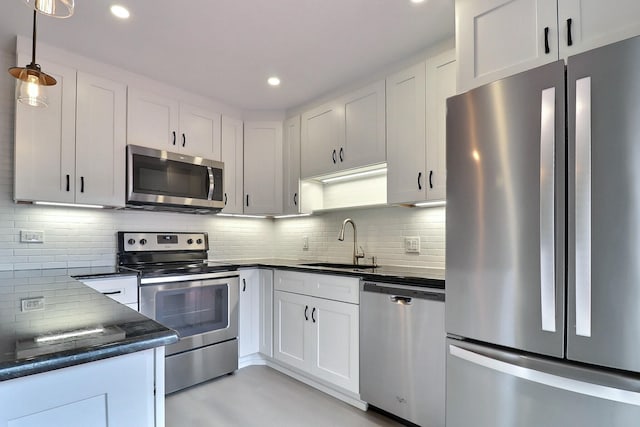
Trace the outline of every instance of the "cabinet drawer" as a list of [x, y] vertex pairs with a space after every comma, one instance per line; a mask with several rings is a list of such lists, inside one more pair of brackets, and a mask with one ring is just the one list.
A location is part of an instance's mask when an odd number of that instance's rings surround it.
[[359, 304], [359, 278], [334, 275], [295, 272], [291, 271], [277, 271], [275, 273], [275, 289], [277, 290], [307, 295], [355, 304]]
[[86, 285], [98, 291], [123, 304], [127, 304], [131, 307], [136, 306], [137, 310], [138, 298], [138, 283], [137, 276], [118, 276], [110, 278], [78, 279], [79, 280]]

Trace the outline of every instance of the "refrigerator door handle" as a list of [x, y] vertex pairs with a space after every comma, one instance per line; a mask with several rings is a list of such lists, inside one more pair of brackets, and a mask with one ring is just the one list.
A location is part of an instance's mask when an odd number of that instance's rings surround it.
[[556, 113], [555, 109], [556, 91], [555, 86], [542, 90], [541, 96], [540, 172], [540, 271], [541, 315], [542, 331], [556, 332], [556, 298], [555, 275], [555, 224], [554, 220], [555, 210], [555, 131]]
[[575, 279], [576, 335], [590, 337], [591, 333], [591, 77], [584, 77], [576, 81], [575, 166], [575, 258]]
[[482, 354], [449, 344], [449, 353], [453, 356], [479, 366], [508, 375], [555, 388], [597, 398], [636, 406], [640, 406], [640, 393], [628, 390], [601, 385], [556, 375], [542, 371], [529, 368], [502, 361]]

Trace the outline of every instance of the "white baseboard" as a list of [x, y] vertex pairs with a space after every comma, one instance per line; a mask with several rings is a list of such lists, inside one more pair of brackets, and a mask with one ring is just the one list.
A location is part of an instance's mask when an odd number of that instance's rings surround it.
[[249, 366], [256, 365], [265, 365], [293, 378], [318, 390], [361, 410], [366, 411], [369, 405], [360, 399], [359, 395], [345, 390], [339, 390], [326, 385], [303, 374], [293, 370], [273, 359], [258, 353], [245, 356], [239, 359], [239, 369]]

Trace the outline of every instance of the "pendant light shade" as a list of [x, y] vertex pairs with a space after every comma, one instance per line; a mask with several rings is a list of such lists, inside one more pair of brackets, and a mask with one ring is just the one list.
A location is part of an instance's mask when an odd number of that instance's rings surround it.
[[31, 6], [35, 10], [45, 15], [60, 18], [70, 17], [74, 11], [74, 0], [24, 0], [27, 5]]
[[53, 77], [41, 71], [39, 64], [30, 64], [25, 67], [14, 67], [9, 69], [10, 74], [20, 80], [16, 87], [16, 98], [19, 102], [36, 107], [47, 107], [48, 101], [46, 94], [46, 86], [56, 85], [56, 81]]
[[36, 23], [37, 13], [34, 9], [33, 16], [32, 60], [32, 62], [24, 67], [13, 67], [8, 70], [11, 75], [19, 80], [16, 90], [16, 98], [19, 102], [36, 107], [47, 107], [47, 99], [45, 91], [45, 87], [54, 85], [58, 82], [53, 77], [41, 71], [40, 65], [36, 63]]

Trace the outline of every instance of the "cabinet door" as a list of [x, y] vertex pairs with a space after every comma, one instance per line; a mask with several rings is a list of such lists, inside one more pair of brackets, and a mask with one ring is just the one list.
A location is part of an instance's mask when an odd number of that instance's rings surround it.
[[557, 5], [556, 0], [486, 0], [482, 1], [472, 0], [456, 0], [456, 28], [457, 60], [459, 65], [458, 82], [458, 91], [462, 92], [481, 85], [558, 59]]
[[181, 104], [179, 118], [180, 124], [179, 128], [178, 149], [190, 155], [202, 157], [208, 159], [221, 160], [221, 115], [215, 112], [202, 108], [186, 104]]
[[125, 158], [126, 136], [126, 85], [78, 71], [77, 80], [77, 101], [75, 179], [76, 203], [93, 204], [123, 207], [125, 203]]
[[388, 203], [401, 203], [424, 200], [425, 196], [425, 134], [426, 130], [425, 63], [423, 62], [387, 78], [387, 142], [388, 146], [387, 161], [387, 197]]
[[299, 192], [300, 172], [300, 116], [296, 116], [289, 119], [284, 122], [284, 148], [283, 152], [284, 156], [284, 214], [296, 214], [300, 212], [300, 196]]
[[260, 290], [259, 269], [249, 269], [247, 270], [240, 270], [240, 274], [239, 278], [240, 284], [239, 309], [239, 347], [238, 352], [240, 357], [258, 352], [259, 348], [259, 335], [260, 309], [259, 296]]
[[[54, 63], [41, 61], [42, 68], [57, 80], [57, 84], [47, 88], [48, 108], [34, 108], [16, 101], [15, 136], [15, 165], [14, 196], [15, 200], [73, 203], [75, 190], [75, 125], [76, 75], [75, 70]], [[30, 60], [28, 56], [18, 54], [18, 64], [24, 64]]]
[[316, 108], [302, 114], [301, 123], [301, 177], [306, 178], [318, 176], [336, 171], [339, 166], [339, 148], [344, 146], [344, 112], [342, 107], [334, 102]]
[[283, 206], [282, 200], [283, 184], [283, 177], [282, 128], [282, 122], [246, 122], [244, 132], [245, 139], [244, 162], [244, 183], [245, 189], [244, 212], [258, 214], [278, 214], [282, 212]]
[[618, 0], [614, 2], [604, 2], [600, 0], [559, 0], [558, 5], [558, 23], [560, 35], [559, 40], [560, 57], [565, 57], [632, 37], [640, 34], [640, 3], [636, 0]]
[[129, 88], [128, 93], [127, 143], [176, 152], [178, 147], [179, 103], [175, 100]]
[[344, 110], [345, 136], [344, 146], [339, 146], [338, 157], [340, 169], [348, 169], [386, 162], [385, 111], [385, 81], [380, 81], [348, 95], [342, 101]]
[[426, 66], [427, 97], [426, 102], [427, 109], [426, 120], [426, 201], [432, 201], [445, 200], [446, 196], [446, 99], [456, 94], [456, 75], [457, 69], [455, 59], [455, 51], [449, 51], [428, 60]]
[[308, 371], [310, 363], [309, 358], [312, 352], [310, 348], [312, 344], [309, 331], [312, 311], [311, 298], [306, 296], [279, 291], [274, 291], [274, 358], [296, 368]]
[[243, 213], [243, 177], [244, 163], [243, 152], [244, 148], [243, 125], [242, 121], [224, 116], [222, 116], [222, 160], [224, 164], [224, 198], [225, 206], [222, 212], [227, 213]]
[[260, 322], [259, 345], [259, 352], [269, 357], [273, 357], [273, 309], [274, 305], [273, 292], [273, 270], [267, 269], [259, 269], [260, 283], [259, 291], [260, 311]]
[[317, 298], [312, 298], [311, 321], [314, 327], [312, 333], [315, 350], [312, 362], [311, 372], [318, 377], [348, 390], [358, 393], [359, 387], [359, 309], [358, 305]]

